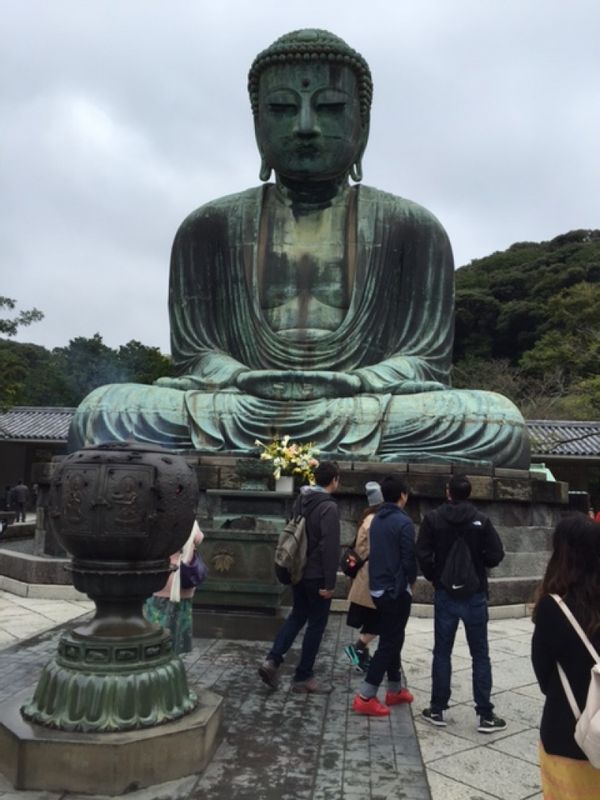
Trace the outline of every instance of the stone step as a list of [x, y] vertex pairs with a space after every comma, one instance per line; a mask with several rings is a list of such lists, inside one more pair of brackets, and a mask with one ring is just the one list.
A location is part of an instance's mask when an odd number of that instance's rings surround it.
[[[489, 578], [489, 605], [507, 605], [517, 603], [528, 603], [533, 602], [535, 592], [541, 581], [541, 576], [524, 575], [519, 577], [495, 577]], [[421, 576], [417, 580], [413, 601], [417, 603], [424, 603], [429, 604], [433, 602], [433, 586]], [[335, 599], [343, 599], [347, 597], [351, 581], [344, 575], [338, 572], [335, 594]]]
[[[520, 577], [497, 577], [489, 579], [489, 605], [505, 605], [517, 603], [533, 603], [535, 592], [541, 581], [540, 577], [534, 576], [522, 576]], [[415, 589], [414, 602], [419, 603], [431, 603], [433, 599], [433, 590], [431, 585], [423, 579], [419, 578]]]
[[493, 569], [491, 577], [498, 578], [527, 576], [536, 575], [542, 576], [544, 574], [550, 555], [549, 551], [539, 551], [537, 552], [506, 552], [503, 560], [500, 565]]
[[506, 552], [528, 552], [551, 551], [552, 545], [553, 527], [531, 526], [497, 526], [497, 530], [503, 543]]
[[265, 514], [258, 516], [252, 516], [240, 514], [216, 514], [210, 521], [200, 519], [199, 524], [203, 531], [205, 528], [218, 529], [230, 529], [263, 532], [279, 532], [284, 526], [286, 521], [283, 517]]
[[506, 526], [496, 525], [496, 529], [501, 539], [506, 552], [533, 552], [546, 551], [550, 552], [552, 549], [552, 539], [554, 528], [541, 526]]

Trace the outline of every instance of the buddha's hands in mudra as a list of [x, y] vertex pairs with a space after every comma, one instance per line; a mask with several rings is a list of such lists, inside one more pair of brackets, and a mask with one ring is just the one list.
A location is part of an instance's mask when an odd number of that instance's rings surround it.
[[448, 387], [441, 383], [436, 381], [422, 380], [405, 380], [389, 386], [389, 392], [396, 395], [418, 394], [422, 393], [446, 390]]
[[[261, 398], [277, 400], [308, 400], [351, 396], [363, 393], [369, 393], [359, 375], [350, 373], [321, 370], [310, 371], [292, 370], [253, 370], [239, 374], [236, 379], [236, 385], [241, 391]], [[391, 384], [377, 393], [404, 394], [413, 394], [443, 390], [447, 387], [436, 381], [405, 380]]]
[[245, 372], [237, 376], [236, 385], [241, 391], [261, 398], [277, 400], [307, 400], [348, 396], [352, 396], [361, 392], [362, 383], [359, 376], [348, 373], [320, 370], [311, 371], [291, 370], [254, 370]]
[[[305, 371], [299, 370], [247, 370], [238, 374], [234, 381], [234, 386], [242, 392], [258, 397], [275, 400], [308, 400], [351, 396], [363, 393], [368, 394], [392, 394], [396, 395], [413, 394], [445, 390], [447, 386], [436, 381], [406, 379], [382, 384], [378, 386], [366, 386], [359, 375], [351, 373], [322, 370]], [[171, 377], [158, 379], [154, 385], [183, 391], [192, 390], [206, 391], [211, 387], [198, 376], [192, 374], [175, 378]]]
[[202, 390], [206, 389], [206, 382], [192, 375], [185, 375], [178, 377], [161, 377], [154, 381], [154, 385], [163, 388], [175, 389], [181, 391], [185, 391], [197, 389]]

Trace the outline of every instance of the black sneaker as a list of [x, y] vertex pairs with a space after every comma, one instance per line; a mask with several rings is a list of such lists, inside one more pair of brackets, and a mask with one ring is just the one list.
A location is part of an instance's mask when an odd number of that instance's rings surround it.
[[487, 715], [481, 715], [479, 719], [478, 731], [484, 733], [491, 733], [504, 730], [507, 726], [506, 721], [498, 717], [494, 713]]
[[443, 716], [443, 712], [435, 712], [430, 708], [425, 708], [422, 713], [422, 718], [429, 722], [431, 724], [438, 727], [446, 727], [447, 723]]

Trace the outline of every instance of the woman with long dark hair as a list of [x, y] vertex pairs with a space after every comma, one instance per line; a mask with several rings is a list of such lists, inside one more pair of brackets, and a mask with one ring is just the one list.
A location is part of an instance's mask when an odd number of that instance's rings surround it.
[[565, 692], [558, 669], [562, 667], [580, 710], [585, 706], [594, 659], [561, 607], [563, 602], [581, 627], [594, 649], [600, 653], [600, 525], [581, 513], [574, 513], [567, 516], [558, 523], [553, 536], [553, 551], [538, 593], [534, 614], [535, 629], [532, 644], [532, 662], [541, 691], [546, 695], [540, 730], [540, 761], [543, 795], [546, 800], [577, 800], [600, 797], [600, 771], [591, 765], [575, 740], [575, 716]]

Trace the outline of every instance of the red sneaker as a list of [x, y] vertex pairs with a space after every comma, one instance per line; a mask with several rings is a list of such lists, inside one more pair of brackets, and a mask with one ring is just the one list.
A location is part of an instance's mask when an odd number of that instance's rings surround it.
[[375, 697], [366, 700], [359, 695], [355, 695], [352, 705], [352, 709], [359, 714], [376, 717], [384, 717], [390, 715], [390, 710]]
[[397, 692], [393, 692], [389, 691], [386, 693], [385, 700], [386, 705], [389, 706], [405, 703], [411, 704], [414, 699], [413, 694], [404, 687]]

